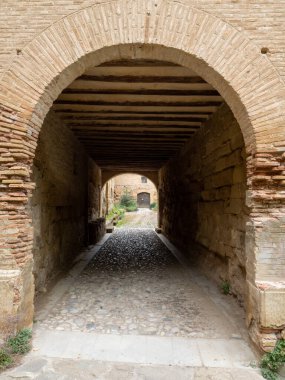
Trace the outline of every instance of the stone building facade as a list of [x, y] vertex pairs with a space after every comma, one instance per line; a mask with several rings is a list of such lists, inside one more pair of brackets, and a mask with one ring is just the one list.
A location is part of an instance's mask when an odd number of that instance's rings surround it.
[[152, 203], [157, 202], [157, 191], [155, 186], [146, 176], [142, 176], [129, 173], [131, 174], [126, 174], [120, 175], [114, 178], [114, 194], [115, 202], [119, 202], [121, 196], [127, 192], [131, 194], [137, 202], [140, 207], [140, 202], [138, 199], [139, 195], [145, 193], [149, 194], [149, 202], [148, 207]]
[[[131, 195], [137, 202], [139, 207], [150, 207], [150, 203], [158, 203], [157, 191], [156, 187], [151, 180], [144, 175], [140, 175], [132, 173], [127, 173], [125, 174], [121, 174], [114, 177], [107, 181], [103, 188], [102, 187], [101, 213], [104, 217], [111, 210], [114, 205], [119, 203], [122, 196], [127, 193]], [[145, 205], [140, 204], [140, 196], [144, 197], [144, 194], [148, 195], [148, 201]]]
[[[116, 0], [112, 1], [68, 0], [49, 2], [36, 1], [30, 4], [21, 0], [8, 0], [0, 6], [0, 19], [4, 26], [0, 32], [0, 100], [1, 104], [0, 127], [0, 299], [1, 331], [32, 325], [35, 287], [42, 288], [55, 271], [70, 264], [76, 250], [84, 244], [87, 222], [100, 213], [100, 190], [107, 179], [126, 171], [127, 163], [138, 166], [159, 187], [160, 227], [166, 235], [204, 268], [215, 265], [217, 280], [231, 278], [234, 292], [244, 303], [250, 336], [262, 349], [269, 350], [284, 332], [285, 320], [285, 95], [285, 13], [283, 1], [257, 1], [167, 0]], [[97, 163], [90, 145], [94, 138], [92, 130], [88, 136], [82, 133], [82, 121], [77, 127], [77, 135], [66, 129], [62, 120], [51, 107], [64, 92], [61, 104], [66, 105], [77, 89], [65, 89], [81, 75], [87, 81], [93, 68], [110, 61], [134, 60], [163, 61], [194, 71], [190, 76], [202, 78], [208, 92], [225, 104], [216, 109], [217, 101], [208, 102], [209, 117], [179, 152], [166, 160], [164, 148], [153, 149], [153, 141], [161, 136], [161, 119], [157, 122], [155, 137], [140, 130], [133, 139], [127, 135], [121, 140], [124, 128], [117, 117], [113, 127], [113, 142], [120, 141], [120, 150], [109, 150], [103, 165], [97, 165], [106, 149], [102, 141], [96, 145]], [[164, 147], [174, 152], [178, 144], [178, 134], [164, 129]], [[198, 107], [205, 105], [205, 100], [193, 102], [192, 92], [187, 90], [187, 102]], [[86, 93], [75, 102], [78, 109], [89, 99]], [[108, 104], [120, 107], [129, 89], [117, 104], [109, 95]], [[149, 164], [143, 167], [136, 157], [143, 153]], [[124, 148], [129, 150], [121, 156], [121, 166], [115, 158]], [[141, 138], [144, 143], [139, 149], [131, 147]], [[170, 102], [177, 90], [172, 90], [164, 102]], [[144, 129], [151, 128], [144, 118]], [[195, 256], [191, 247], [197, 247]], [[155, 94], [158, 107], [161, 103]]]

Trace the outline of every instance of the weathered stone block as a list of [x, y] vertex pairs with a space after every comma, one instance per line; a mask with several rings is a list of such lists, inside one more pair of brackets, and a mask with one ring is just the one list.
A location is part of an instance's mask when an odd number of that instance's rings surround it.
[[228, 169], [214, 175], [213, 176], [213, 187], [220, 187], [224, 186], [231, 185], [233, 180], [233, 173], [232, 169]]
[[261, 312], [260, 319], [261, 325], [264, 327], [271, 327], [279, 328], [285, 326], [285, 289], [284, 284], [277, 284], [275, 289], [268, 283], [262, 283], [264, 284], [259, 283], [259, 287], [266, 287], [260, 291]]
[[0, 337], [6, 337], [15, 331], [17, 327], [18, 317], [17, 312], [17, 308], [15, 305], [15, 292], [18, 287], [19, 279], [21, 274], [19, 268], [14, 270], [0, 270], [0, 295], [1, 303], [0, 308], [1, 312], [0, 317]]
[[225, 207], [225, 211], [226, 213], [235, 214], [241, 214], [243, 211], [243, 207], [244, 203], [242, 199], [238, 199], [232, 198], [227, 203], [226, 209]]
[[240, 165], [241, 166], [236, 166], [233, 171], [233, 176], [232, 181], [233, 179], [233, 184], [241, 183], [245, 183], [245, 172], [244, 167]]

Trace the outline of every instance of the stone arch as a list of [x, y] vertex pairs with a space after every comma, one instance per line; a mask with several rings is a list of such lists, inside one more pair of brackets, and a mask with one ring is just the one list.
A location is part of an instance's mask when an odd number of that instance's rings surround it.
[[[119, 171], [103, 170], [102, 173], [101, 199], [102, 195], [102, 194], [105, 189], [105, 185], [107, 185], [108, 181], [114, 179], [119, 176], [126, 174], [131, 174], [139, 176], [143, 176], [147, 178], [151, 183], [154, 187], [157, 195], [157, 201], [158, 205], [160, 204], [159, 199], [159, 187], [158, 172], [156, 171], [137, 171], [139, 170], [133, 171]], [[157, 218], [158, 225], [160, 225], [160, 214], [158, 211]], [[101, 200], [101, 204], [100, 209], [102, 208], [102, 199]], [[101, 210], [100, 213], [101, 215]]]
[[117, 176], [124, 174], [135, 174], [147, 177], [154, 185], [158, 191], [158, 173], [156, 172], [135, 171], [118, 171], [104, 170], [102, 173], [102, 189], [106, 183]]
[[[4, 282], [10, 290], [9, 299], [3, 314], [5, 318], [11, 315], [16, 316], [18, 327], [31, 324], [33, 312], [33, 298], [31, 245], [33, 236], [26, 204], [34, 184], [30, 184], [30, 171], [39, 132], [44, 119], [53, 102], [65, 87], [88, 68], [112, 59], [129, 58], [147, 58], [167, 60], [193, 69], [219, 91], [232, 110], [241, 127], [248, 156], [248, 182], [252, 193], [248, 193], [253, 211], [256, 202], [277, 202], [281, 208], [284, 196], [279, 189], [282, 182], [278, 171], [271, 172], [283, 158], [285, 134], [284, 127], [284, 89], [275, 69], [264, 54], [242, 33], [220, 19], [196, 8], [173, 1], [158, 0], [154, 2], [142, 1], [115, 0], [107, 3], [97, 4], [73, 13], [53, 24], [32, 41], [18, 56], [3, 77], [0, 84], [2, 148], [7, 149], [8, 156], [2, 160], [1, 173], [2, 182], [0, 202], [4, 217], [5, 231], [1, 238], [5, 259], [2, 264]], [[279, 216], [265, 218], [262, 214], [252, 217], [248, 235], [250, 237], [248, 259], [252, 264], [249, 280], [252, 288], [250, 305], [261, 301], [255, 287], [255, 280], [269, 279], [265, 257], [255, 271], [256, 253], [261, 254], [264, 244], [263, 238], [256, 238], [256, 227], [262, 218], [266, 225], [266, 234], [282, 222]], [[265, 193], [254, 176], [261, 171], [264, 177], [269, 177]], [[256, 320], [262, 324], [260, 315], [256, 316], [253, 311], [248, 321]], [[16, 184], [11, 188], [11, 183], [16, 179]], [[278, 277], [283, 272], [279, 267]], [[270, 317], [265, 320], [268, 325]], [[275, 187], [271, 189], [272, 182]]]
[[[125, 0], [119, 0], [108, 3], [94, 5], [72, 14], [52, 25], [27, 45], [2, 78], [1, 84], [3, 108], [3, 117], [9, 111], [14, 112], [14, 123], [22, 121], [30, 125], [29, 133], [36, 136], [45, 116], [53, 102], [65, 87], [87, 68], [114, 58], [149, 57], [164, 59], [192, 68], [219, 91], [234, 113], [241, 127], [247, 149], [255, 150], [262, 144], [280, 140], [283, 130], [284, 116], [282, 109], [284, 102], [281, 98], [283, 87], [274, 67], [266, 57], [246, 36], [222, 20], [196, 8], [172, 1], [167, 2], [159, 1], [151, 5], [146, 2], [129, 2]], [[265, 103], [267, 114], [274, 109], [274, 121], [275, 133], [274, 140], [268, 141], [270, 133], [262, 134], [266, 120], [264, 109]], [[142, 48], [146, 45], [150, 46], [147, 52]], [[136, 48], [130, 48], [131, 45], [141, 45]], [[261, 101], [256, 105], [257, 98]]]

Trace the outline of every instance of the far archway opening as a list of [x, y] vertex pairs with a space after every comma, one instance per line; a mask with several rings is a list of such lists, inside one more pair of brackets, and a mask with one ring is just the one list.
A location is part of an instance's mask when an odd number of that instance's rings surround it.
[[101, 194], [101, 214], [106, 220], [107, 229], [110, 229], [111, 225], [118, 227], [131, 228], [129, 227], [142, 228], [156, 228], [158, 219], [158, 193], [155, 184], [145, 175], [141, 175], [133, 173], [125, 173], [113, 177], [103, 186]]

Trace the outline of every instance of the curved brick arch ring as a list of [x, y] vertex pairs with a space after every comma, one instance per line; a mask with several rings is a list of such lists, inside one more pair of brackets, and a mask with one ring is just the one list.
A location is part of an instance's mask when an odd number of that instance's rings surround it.
[[[220, 19], [198, 9], [172, 1], [158, 1], [150, 5], [147, 1], [133, 1], [121, 0], [92, 6], [70, 15], [52, 25], [27, 45], [1, 80], [2, 102], [16, 112], [17, 122], [30, 122], [30, 133], [37, 135], [32, 129], [39, 130], [45, 116], [53, 102], [65, 87], [90, 66], [112, 59], [128, 56], [139, 56], [166, 59], [193, 69], [219, 91], [232, 110], [240, 125], [248, 151], [257, 150], [260, 145], [273, 144], [284, 136], [284, 102], [282, 96], [284, 89], [281, 81], [273, 65], [245, 35]], [[149, 49], [142, 49], [142, 54], [136, 49], [124, 49], [124, 44], [134, 44], [149, 45]], [[264, 133], [264, 126], [268, 121], [268, 116], [271, 112], [275, 115], [270, 120], [271, 132], [274, 127], [274, 136], [268, 131]]]
[[142, 171], [136, 170], [138, 171], [119, 171], [103, 170], [102, 173], [102, 185], [101, 183], [102, 190], [109, 180], [113, 179], [118, 176], [126, 174], [132, 174], [140, 176], [144, 176], [149, 180], [150, 180], [155, 187], [158, 192], [158, 177], [157, 172], [148, 172]]
[[[32, 245], [33, 236], [29, 214], [26, 204], [33, 186], [30, 182], [30, 173], [38, 136], [43, 121], [53, 102], [64, 89], [88, 68], [113, 59], [128, 58], [148, 58], [172, 61], [195, 71], [219, 91], [232, 110], [241, 127], [248, 155], [253, 157], [256, 153], [279, 150], [285, 140], [284, 121], [284, 87], [273, 65], [245, 35], [220, 19], [193, 7], [181, 4], [176, 1], [118, 0], [92, 6], [67, 16], [49, 27], [25, 47], [2, 78], [0, 85], [2, 147], [11, 153], [1, 161], [0, 177], [2, 181], [0, 191], [0, 206], [6, 231], [0, 236], [1, 256], [0, 279], [4, 285], [7, 301], [0, 313], [5, 319], [15, 316], [19, 327], [31, 324], [33, 313]], [[11, 193], [10, 180], [15, 178], [23, 180], [15, 183]], [[257, 279], [253, 269], [251, 284]], [[249, 178], [254, 170], [251, 167], [248, 174]], [[253, 262], [255, 258], [247, 258]]]

